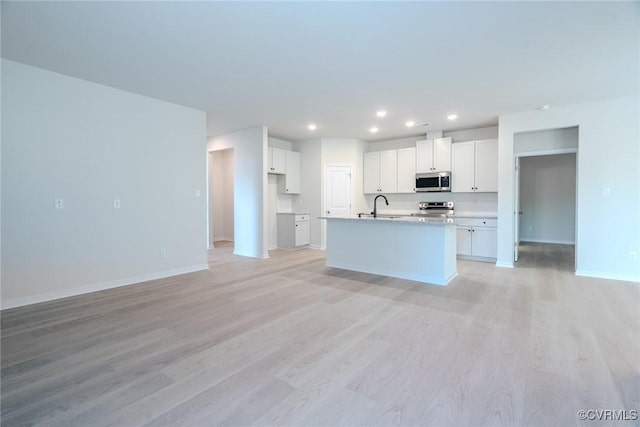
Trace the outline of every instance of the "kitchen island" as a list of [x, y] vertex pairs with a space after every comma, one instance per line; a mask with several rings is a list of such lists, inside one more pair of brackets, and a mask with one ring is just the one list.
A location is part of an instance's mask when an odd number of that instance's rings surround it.
[[457, 275], [456, 262], [456, 227], [452, 219], [424, 218], [407, 216], [374, 218], [373, 217], [319, 217], [327, 221], [326, 254], [326, 266], [412, 280], [437, 285], [446, 285]]

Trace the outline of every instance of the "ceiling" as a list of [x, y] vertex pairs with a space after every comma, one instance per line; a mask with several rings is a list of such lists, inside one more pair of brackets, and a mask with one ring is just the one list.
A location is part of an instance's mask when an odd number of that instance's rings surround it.
[[[430, 130], [459, 130], [496, 124], [500, 114], [534, 109], [543, 104], [554, 106], [639, 93], [639, 38], [640, 6], [638, 2], [186, 2], [2, 2], [2, 57], [15, 61], [206, 111], [209, 136], [258, 125], [268, 126], [271, 135], [290, 140], [301, 140], [316, 137], [348, 137], [372, 141], [420, 134]], [[431, 123], [428, 127], [408, 128], [403, 124], [409, 119]], [[389, 112], [383, 120], [374, 115], [379, 108]], [[306, 128], [311, 121], [319, 126], [313, 133]], [[459, 118], [451, 123], [445, 117], [456, 112]], [[368, 130], [376, 124], [380, 131], [375, 135]]]

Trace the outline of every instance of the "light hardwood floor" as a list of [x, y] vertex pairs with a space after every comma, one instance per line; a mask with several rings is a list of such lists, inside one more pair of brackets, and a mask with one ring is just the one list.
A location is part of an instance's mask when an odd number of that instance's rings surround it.
[[565, 426], [581, 424], [575, 413], [580, 409], [640, 410], [640, 285], [631, 283], [573, 276], [573, 250], [571, 246], [523, 245], [521, 261], [515, 269], [500, 269], [491, 264], [459, 260], [459, 276], [447, 287], [326, 268], [322, 251], [272, 251], [268, 261], [232, 256], [230, 245], [223, 245], [210, 253], [210, 270], [2, 312], [2, 426], [144, 426], [275, 425], [326, 426], [349, 425], [375, 426], [546, 425]]

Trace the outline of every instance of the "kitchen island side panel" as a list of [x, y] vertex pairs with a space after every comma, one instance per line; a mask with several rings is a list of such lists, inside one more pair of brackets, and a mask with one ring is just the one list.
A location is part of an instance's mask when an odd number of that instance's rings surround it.
[[447, 285], [456, 275], [455, 224], [430, 224], [401, 221], [332, 219], [327, 219], [327, 231], [326, 266], [370, 273], [440, 285]]

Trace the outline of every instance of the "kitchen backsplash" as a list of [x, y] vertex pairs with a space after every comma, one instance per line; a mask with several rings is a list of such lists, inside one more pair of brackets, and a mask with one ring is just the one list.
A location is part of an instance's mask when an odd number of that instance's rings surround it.
[[[453, 201], [455, 204], [455, 211], [458, 213], [490, 214], [495, 215], [497, 211], [497, 193], [464, 193], [438, 192], [436, 193], [404, 194], [385, 194], [389, 202], [389, 206], [385, 205], [383, 200], [378, 199], [378, 211], [392, 213], [410, 213], [418, 210], [418, 202], [423, 201]], [[369, 193], [366, 197], [366, 202], [369, 210], [373, 210], [373, 202], [376, 195]]]

